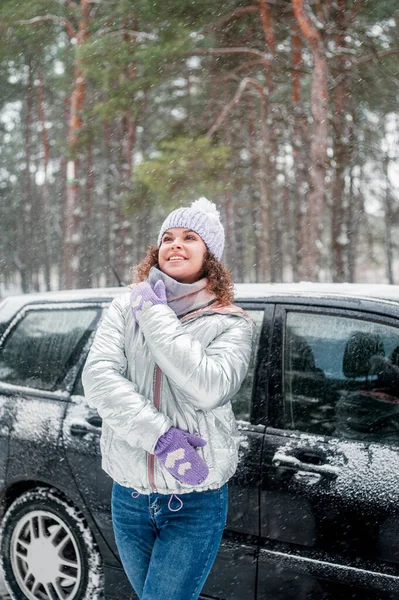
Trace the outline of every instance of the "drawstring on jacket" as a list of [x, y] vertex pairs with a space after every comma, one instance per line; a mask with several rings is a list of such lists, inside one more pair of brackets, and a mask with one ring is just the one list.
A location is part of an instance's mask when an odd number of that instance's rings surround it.
[[[172, 512], [176, 512], [180, 511], [184, 504], [180, 497], [175, 494], [171, 494], [170, 498], [168, 502], [168, 509]], [[178, 508], [174, 509], [171, 507], [171, 503], [174, 496], [180, 503], [180, 505]], [[132, 498], [136, 499], [137, 498], [141, 495], [140, 492], [135, 491], [131, 493]]]

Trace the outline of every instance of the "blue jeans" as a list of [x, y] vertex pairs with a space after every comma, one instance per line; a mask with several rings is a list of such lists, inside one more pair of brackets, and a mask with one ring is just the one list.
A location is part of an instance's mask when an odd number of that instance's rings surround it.
[[124, 569], [136, 593], [141, 600], [193, 600], [197, 599], [214, 562], [220, 544], [227, 515], [227, 484], [216, 490], [183, 494], [177, 497], [155, 493], [136, 496], [135, 490], [114, 483], [112, 493], [112, 516], [115, 538]]

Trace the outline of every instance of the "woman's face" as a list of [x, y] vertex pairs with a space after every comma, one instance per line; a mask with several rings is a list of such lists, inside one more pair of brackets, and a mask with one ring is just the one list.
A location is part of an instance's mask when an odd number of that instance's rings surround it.
[[159, 266], [162, 271], [179, 282], [184, 283], [193, 283], [202, 277], [202, 273], [204, 261], [207, 249], [205, 244], [198, 234], [189, 229], [183, 228], [170, 228], [163, 234], [158, 257]]

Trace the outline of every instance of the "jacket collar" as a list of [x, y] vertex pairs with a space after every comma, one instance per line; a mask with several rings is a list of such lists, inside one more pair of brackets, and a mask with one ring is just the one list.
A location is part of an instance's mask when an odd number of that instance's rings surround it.
[[242, 315], [250, 318], [248, 314], [240, 307], [236, 305], [232, 304], [228, 305], [224, 305], [217, 301], [201, 308], [182, 317], [181, 320], [184, 321], [195, 318], [205, 313], [230, 314]]

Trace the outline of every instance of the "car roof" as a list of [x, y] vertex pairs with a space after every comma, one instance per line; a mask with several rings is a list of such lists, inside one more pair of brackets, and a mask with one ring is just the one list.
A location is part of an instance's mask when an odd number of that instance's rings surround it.
[[399, 302], [399, 285], [376, 284], [328, 283], [298, 282], [300, 283], [271, 283], [249, 284], [235, 284], [237, 291], [236, 298], [242, 299], [251, 298], [257, 299], [270, 296], [283, 297], [287, 295], [300, 297], [305, 296], [311, 298], [321, 298], [338, 297], [345, 298], [349, 297], [376, 300], [385, 300], [393, 302]]
[[[243, 283], [235, 285], [235, 300], [253, 300], [257, 301], [273, 297], [307, 297], [316, 299], [336, 297], [347, 298], [358, 298], [387, 301], [399, 303], [399, 285], [375, 284], [323, 283], [299, 282], [301, 283]], [[7, 322], [17, 312], [27, 304], [47, 302], [109, 301], [119, 294], [129, 292], [129, 287], [110, 287], [108, 288], [95, 288], [24, 294], [8, 296], [0, 302], [0, 322]]]

